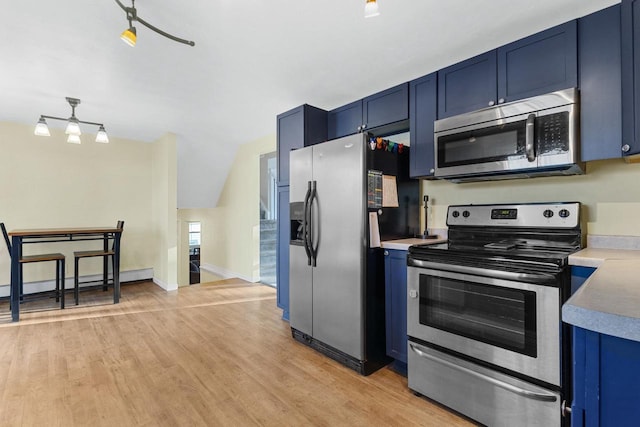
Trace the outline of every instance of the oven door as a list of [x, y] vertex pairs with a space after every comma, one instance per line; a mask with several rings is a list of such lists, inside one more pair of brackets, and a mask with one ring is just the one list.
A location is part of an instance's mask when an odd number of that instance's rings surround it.
[[[408, 267], [408, 316], [407, 333], [411, 337], [502, 368], [540, 380], [552, 385], [560, 386], [560, 317], [561, 301], [560, 289], [556, 287], [474, 275], [461, 272], [443, 271], [436, 268]], [[465, 267], [455, 266], [461, 271]]]

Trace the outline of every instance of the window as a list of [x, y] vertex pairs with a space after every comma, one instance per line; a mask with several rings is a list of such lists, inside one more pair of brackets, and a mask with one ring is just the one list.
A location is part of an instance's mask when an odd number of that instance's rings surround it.
[[198, 222], [188, 223], [189, 229], [189, 246], [200, 246], [201, 240], [201, 224]]

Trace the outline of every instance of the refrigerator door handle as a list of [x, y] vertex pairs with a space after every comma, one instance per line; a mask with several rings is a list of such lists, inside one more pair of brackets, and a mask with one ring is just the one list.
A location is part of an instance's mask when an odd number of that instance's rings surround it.
[[309, 245], [311, 256], [312, 267], [316, 267], [317, 257], [317, 247], [314, 249], [313, 229], [313, 203], [317, 196], [316, 181], [311, 181], [311, 192], [309, 204], [309, 220], [308, 224], [309, 234]]
[[308, 260], [308, 265], [311, 266], [311, 242], [309, 238], [310, 209], [311, 183], [311, 181], [308, 181], [308, 188], [305, 196], [304, 203], [304, 215], [302, 227], [303, 227], [303, 243], [304, 247]]

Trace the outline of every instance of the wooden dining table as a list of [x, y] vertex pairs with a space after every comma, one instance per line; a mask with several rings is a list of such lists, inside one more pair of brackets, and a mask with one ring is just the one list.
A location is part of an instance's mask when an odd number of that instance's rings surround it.
[[[27, 244], [61, 242], [72, 242], [98, 240], [102, 240], [104, 251], [108, 250], [109, 242], [113, 241], [113, 268], [114, 304], [119, 303], [120, 293], [120, 242], [123, 229], [112, 226], [107, 227], [81, 227], [34, 229], [18, 229], [12, 230], [8, 233], [12, 240], [11, 267], [11, 313], [13, 322], [19, 321], [20, 299], [20, 285], [23, 280], [19, 261], [22, 256], [23, 246]], [[105, 256], [104, 263], [104, 271], [107, 271], [108, 262]]]

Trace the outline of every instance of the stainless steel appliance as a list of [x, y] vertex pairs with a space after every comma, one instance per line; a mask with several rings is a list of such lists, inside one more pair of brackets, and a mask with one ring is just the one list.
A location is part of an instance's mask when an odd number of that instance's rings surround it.
[[435, 176], [458, 182], [504, 179], [545, 175], [564, 175], [579, 174], [583, 173], [578, 148], [578, 91], [572, 88], [480, 110], [436, 121], [434, 133], [435, 143]]
[[[412, 236], [419, 232], [419, 182], [408, 179], [409, 151], [406, 147], [402, 153], [372, 149], [364, 134], [358, 134], [293, 151], [290, 157], [290, 207], [291, 229], [290, 263], [290, 321], [293, 337], [365, 375], [390, 362], [385, 354], [383, 254], [381, 248], [370, 248], [370, 212], [379, 224], [381, 238], [396, 238]], [[397, 185], [398, 200], [397, 207], [382, 208], [384, 175], [394, 177]]]
[[561, 405], [569, 390], [568, 330], [561, 323], [561, 306], [570, 294], [570, 270], [567, 264], [568, 255], [581, 247], [580, 204], [574, 203], [450, 206], [447, 215], [449, 241], [445, 244], [411, 247], [408, 256], [408, 319], [407, 332], [409, 336], [408, 381], [410, 388], [487, 425], [561, 425]]

